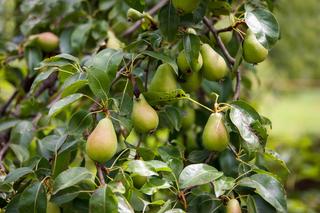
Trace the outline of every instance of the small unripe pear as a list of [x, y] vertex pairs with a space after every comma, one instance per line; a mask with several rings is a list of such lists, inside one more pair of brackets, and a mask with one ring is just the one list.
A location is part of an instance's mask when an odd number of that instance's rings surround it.
[[139, 189], [146, 183], [148, 178], [147, 177], [147, 176], [136, 175], [132, 177], [133, 183], [136, 188]]
[[173, 69], [169, 64], [165, 63], [158, 67], [155, 74], [154, 75], [153, 79], [152, 79], [149, 87], [149, 91], [158, 92], [168, 92], [177, 89], [176, 75], [175, 74]]
[[36, 41], [38, 45], [43, 51], [47, 52], [51, 52], [57, 48], [58, 48], [59, 44], [59, 38], [54, 34], [50, 32], [44, 32], [37, 35], [36, 36]]
[[87, 140], [86, 148], [87, 154], [91, 159], [100, 163], [104, 163], [108, 160], [112, 158], [116, 152], [117, 148], [117, 138], [115, 130], [111, 120], [109, 117], [107, 117], [100, 120], [96, 127], [93, 131], [89, 136]]
[[131, 116], [134, 129], [138, 132], [143, 133], [148, 133], [151, 131], [156, 129], [158, 125], [159, 121], [158, 115], [156, 111], [149, 105], [142, 94], [140, 94], [139, 98], [134, 98], [133, 103], [133, 110]]
[[[231, 26], [232, 26], [233, 22], [233, 17], [231, 16], [221, 16], [221, 18], [215, 23], [214, 27], [218, 30]], [[227, 32], [223, 32], [219, 33], [219, 35], [223, 43], [226, 45], [229, 43], [232, 38], [232, 31], [225, 31]], [[210, 35], [210, 39], [211, 39], [216, 43], [214, 36], [213, 37], [211, 33]]]
[[183, 14], [187, 13], [191, 13], [193, 11], [197, 8], [200, 1], [201, 0], [172, 0], [173, 6], [176, 8], [179, 13]]
[[196, 91], [201, 86], [202, 78], [202, 74], [200, 72], [196, 73], [193, 72], [193, 73], [183, 75], [183, 78], [184, 82], [180, 82], [180, 84], [184, 91], [189, 92]]
[[137, 21], [141, 19], [142, 17], [143, 19], [143, 14], [140, 12], [132, 8], [129, 8], [127, 12], [127, 17], [128, 21]]
[[251, 30], [248, 30], [245, 38], [243, 42], [243, 54], [244, 60], [248, 62], [248, 63], [252, 63], [254, 64], [259, 63], [265, 60], [268, 54], [268, 50], [259, 42], [254, 34]]
[[161, 200], [166, 201], [170, 199], [171, 200], [175, 200], [176, 198], [175, 194], [168, 189], [161, 189], [157, 191], [152, 195], [151, 200], [154, 201]]
[[217, 53], [214, 49], [211, 48], [209, 44], [203, 44], [200, 49], [203, 60], [203, 63], [202, 70], [204, 78], [208, 79], [209, 80], [219, 80], [226, 76], [228, 72], [228, 68], [226, 63], [223, 57]]
[[228, 201], [226, 209], [226, 213], [240, 213], [242, 212], [241, 209], [240, 205], [237, 199], [232, 199]]
[[202, 141], [204, 148], [210, 151], [216, 151], [220, 152], [226, 149], [228, 145], [229, 141], [229, 136], [226, 128], [224, 124], [223, 115], [222, 113], [212, 113], [209, 118], [204, 128], [202, 136]]
[[191, 71], [196, 72], [198, 72], [201, 68], [203, 64], [203, 60], [201, 55], [199, 52], [199, 55], [197, 59], [192, 59], [191, 63], [191, 67], [189, 64], [186, 57], [185, 50], [182, 50], [179, 54], [177, 58], [177, 64], [179, 68], [182, 73], [190, 73]]
[[195, 120], [196, 114], [194, 109], [190, 107], [184, 107], [184, 109], [182, 113], [181, 122], [181, 127], [184, 129], [188, 129], [194, 124]]

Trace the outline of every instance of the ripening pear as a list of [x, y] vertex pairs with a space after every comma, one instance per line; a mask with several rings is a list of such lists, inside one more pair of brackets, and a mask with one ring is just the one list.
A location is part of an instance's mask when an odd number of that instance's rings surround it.
[[117, 50], [122, 49], [123, 44], [122, 43], [116, 36], [113, 31], [108, 30], [107, 35], [108, 33], [108, 38], [106, 46], [107, 46], [107, 48], [115, 49]]
[[158, 92], [168, 92], [177, 89], [177, 85], [176, 76], [173, 69], [168, 63], [164, 63], [158, 67], [155, 74], [154, 75], [153, 79], [152, 79], [149, 87], [149, 91]]
[[147, 102], [142, 94], [140, 94], [138, 98], [134, 98], [133, 103], [133, 108], [131, 116], [132, 120], [133, 126], [136, 132], [143, 133], [148, 133], [153, 130], [157, 128], [159, 122], [159, 118], [157, 113]]
[[188, 13], [190, 13], [195, 10], [198, 6], [200, 2], [200, 0], [172, 0], [173, 5], [179, 13], [183, 14]]
[[226, 211], [226, 213], [240, 213], [242, 212], [241, 209], [240, 205], [238, 201], [239, 200], [232, 198], [234, 199], [229, 200], [227, 204]]
[[197, 72], [200, 70], [203, 64], [203, 60], [201, 55], [200, 52], [197, 59], [192, 59], [191, 63], [191, 67], [189, 64], [186, 57], [185, 50], [182, 50], [178, 55], [177, 60], [177, 64], [179, 68], [179, 70], [183, 73]]
[[220, 55], [208, 44], [203, 44], [200, 49], [203, 60], [203, 65], [202, 69], [203, 77], [209, 80], [216, 81], [221, 79], [226, 76], [228, 72], [228, 68], [224, 58]]
[[180, 82], [180, 84], [183, 90], [187, 92], [189, 92], [196, 91], [201, 85], [202, 79], [202, 75], [199, 71], [198, 73], [193, 72], [193, 73], [183, 75], [183, 78], [184, 82]]
[[253, 63], [254, 64], [259, 63], [265, 60], [268, 54], [268, 50], [259, 42], [254, 34], [251, 30], [248, 30], [246, 34], [246, 36], [243, 42], [243, 56], [245, 61], [249, 63]]
[[36, 36], [36, 41], [38, 45], [43, 51], [47, 52], [51, 52], [57, 48], [58, 48], [59, 44], [59, 39], [56, 35], [51, 32], [44, 32], [37, 35]]
[[223, 115], [222, 113], [212, 113], [209, 118], [204, 128], [202, 136], [202, 141], [204, 148], [210, 151], [216, 151], [220, 152], [226, 149], [228, 145], [229, 140], [229, 136], [226, 128], [224, 124]]
[[86, 148], [87, 154], [91, 159], [100, 163], [104, 163], [108, 160], [112, 158], [116, 152], [117, 148], [117, 137], [111, 119], [108, 117], [101, 119], [95, 128], [89, 136], [87, 140]]

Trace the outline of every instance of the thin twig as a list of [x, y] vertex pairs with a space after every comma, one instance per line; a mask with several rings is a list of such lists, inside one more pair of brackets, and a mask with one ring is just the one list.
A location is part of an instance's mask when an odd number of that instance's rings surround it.
[[233, 100], [238, 100], [240, 98], [241, 82], [241, 74], [240, 69], [239, 67], [236, 71], [236, 83], [235, 90], [233, 98]]
[[0, 167], [1, 171], [5, 172], [6, 169], [5, 168], [3, 164], [3, 160], [4, 156], [8, 149], [10, 144], [8, 141], [10, 136], [10, 131], [7, 131], [3, 133], [0, 136], [0, 141], [2, 145], [2, 146], [0, 150]]
[[6, 112], [7, 109], [18, 94], [18, 90], [17, 89], [7, 101], [1, 108], [0, 111], [0, 115], [3, 116]]
[[106, 184], [105, 181], [103, 174], [102, 168], [103, 170], [104, 168], [104, 166], [98, 163], [96, 163], [97, 170], [98, 174], [99, 182], [100, 180], [100, 185], [102, 185], [102, 186]]
[[55, 84], [58, 76], [58, 72], [53, 72], [47, 79], [43, 81], [43, 82], [39, 88], [34, 94], [35, 97], [37, 97], [41, 94], [47, 89], [52, 88]]
[[215, 38], [216, 41], [223, 54], [227, 60], [229, 68], [232, 68], [232, 66], [235, 62], [235, 59], [231, 56], [226, 48], [223, 43], [221, 39], [213, 25], [212, 25], [207, 17], [204, 17], [203, 20], [203, 22], [208, 28], [212, 33]]
[[221, 33], [229, 31], [231, 31], [235, 28], [236, 28], [240, 25], [245, 23], [245, 21], [241, 20], [239, 22], [238, 20], [235, 24], [228, 27], [217, 30], [218, 35], [220, 33]]
[[[165, 5], [166, 5], [169, 0], [162, 0], [160, 1], [152, 8], [148, 11], [146, 12], [149, 13], [151, 15], [153, 15], [160, 9]], [[125, 37], [131, 34], [138, 29], [142, 22], [140, 21], [142, 20], [140, 20], [136, 22], [121, 35], [124, 37]]]

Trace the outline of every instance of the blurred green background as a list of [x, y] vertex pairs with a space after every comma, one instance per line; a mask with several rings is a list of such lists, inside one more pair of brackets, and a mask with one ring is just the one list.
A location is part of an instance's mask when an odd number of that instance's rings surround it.
[[279, 174], [285, 180], [289, 201], [288, 199], [289, 212], [320, 212], [320, 123], [320, 62], [319, 58], [320, 52], [320, 43], [319, 39], [320, 31], [320, 4], [319, 0], [278, 0], [274, 11], [281, 27], [281, 39], [270, 53], [268, 60], [257, 67], [260, 85], [257, 84], [251, 98], [257, 105], [258, 110], [272, 121], [273, 126], [270, 132], [270, 138], [268, 147], [276, 150], [286, 162], [290, 171], [290, 174]]

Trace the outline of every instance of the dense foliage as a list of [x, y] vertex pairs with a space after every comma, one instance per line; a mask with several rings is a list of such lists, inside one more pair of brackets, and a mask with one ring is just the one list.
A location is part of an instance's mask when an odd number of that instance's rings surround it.
[[68, 2], [57, 0], [1, 1], [1, 27], [4, 32], [0, 43], [1, 59], [1, 107], [1, 152], [0, 207], [8, 212], [208, 212], [287, 212], [286, 195], [277, 172], [287, 172], [287, 167], [274, 151], [265, 149], [271, 122], [259, 113], [245, 101], [250, 91], [250, 77], [255, 71], [254, 65], [264, 60], [280, 35], [278, 22], [272, 13], [273, 2], [266, 0], [239, 1], [207, 0], [190, 1], [176, 0], [147, 1], [115, 0], [86, 1], [74, 0]]

